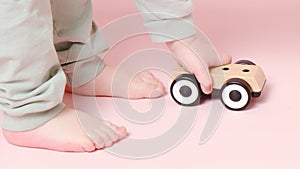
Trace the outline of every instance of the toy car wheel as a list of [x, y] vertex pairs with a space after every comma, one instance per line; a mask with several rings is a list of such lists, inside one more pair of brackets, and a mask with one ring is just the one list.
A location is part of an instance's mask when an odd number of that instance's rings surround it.
[[249, 60], [238, 60], [240, 61], [236, 61], [235, 64], [249, 65], [257, 65], [255, 63]]
[[188, 106], [193, 106], [199, 104], [200, 98], [202, 94], [202, 91], [200, 85], [197, 80], [195, 76], [192, 74], [184, 74], [180, 75], [175, 79], [171, 85], [170, 89], [171, 95], [174, 100], [181, 105]]
[[232, 110], [240, 110], [246, 107], [250, 101], [251, 99], [249, 88], [246, 82], [243, 81], [239, 79], [237, 80], [231, 80], [224, 85], [221, 90], [221, 100], [224, 105], [228, 108]]

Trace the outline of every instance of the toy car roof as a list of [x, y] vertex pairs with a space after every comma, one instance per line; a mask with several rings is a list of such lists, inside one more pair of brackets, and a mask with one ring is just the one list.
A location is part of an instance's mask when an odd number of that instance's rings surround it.
[[259, 66], [255, 65], [234, 64], [230, 64], [226, 65], [213, 68], [210, 69], [210, 73], [212, 77], [213, 81], [213, 88], [217, 89], [221, 89], [224, 84], [225, 83], [230, 79], [236, 78], [241, 79], [245, 81], [250, 85], [252, 92], [261, 92], [262, 89], [266, 80], [265, 75], [263, 71]]

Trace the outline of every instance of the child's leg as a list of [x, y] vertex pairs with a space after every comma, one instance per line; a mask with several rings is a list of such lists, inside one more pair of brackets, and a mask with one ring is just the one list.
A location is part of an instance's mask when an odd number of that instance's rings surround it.
[[[114, 74], [117, 70], [116, 66], [105, 65], [102, 60], [98, 55], [109, 48], [97, 27], [92, 20], [92, 9], [90, 0], [68, 0], [64, 1], [58, 0], [52, 0], [52, 9], [54, 17], [54, 25], [55, 29], [54, 40], [56, 48], [58, 52], [59, 59], [67, 76], [68, 84], [66, 90], [72, 92], [79, 94], [86, 95], [109, 96], [113, 96], [138, 99], [141, 98], [158, 97], [165, 94], [164, 87], [161, 82], [148, 71], [140, 73], [135, 77], [133, 79], [129, 87], [120, 85], [117, 90], [112, 92], [112, 80], [121, 82], [132, 78], [125, 70], [117, 71], [122, 73], [122, 79], [114, 79]], [[86, 9], [79, 9], [76, 4], [85, 4]], [[91, 90], [95, 88], [95, 92]], [[75, 3], [78, 1], [82, 3]]]
[[75, 110], [64, 108], [62, 101], [66, 79], [58, 60], [53, 44], [53, 34], [50, 1], [31, 0], [27, 1], [17, 1], [5, 0], [0, 2], [0, 73], [0, 109], [5, 112], [2, 124], [4, 136], [10, 143], [21, 146], [41, 148], [63, 151], [92, 151], [98, 148], [109, 146], [115, 141], [122, 138], [126, 135], [126, 130], [110, 124], [104, 121], [96, 120], [98, 125], [96, 129], [100, 132], [97, 140], [90, 140], [80, 127]]

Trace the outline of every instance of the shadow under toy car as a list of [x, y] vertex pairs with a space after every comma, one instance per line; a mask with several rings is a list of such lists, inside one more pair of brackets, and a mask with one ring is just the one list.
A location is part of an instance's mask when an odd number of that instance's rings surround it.
[[[223, 104], [228, 108], [232, 110], [240, 110], [245, 108], [249, 103], [252, 97], [256, 98], [260, 96], [266, 80], [263, 70], [252, 62], [248, 60], [241, 60], [234, 63], [212, 68], [210, 69], [210, 73], [212, 78], [214, 91], [216, 90], [220, 91], [220, 98]], [[187, 73], [182, 67], [175, 79], [171, 85], [170, 89], [172, 97], [175, 101], [181, 105], [187, 106], [191, 106], [198, 105], [200, 101], [201, 96], [204, 94], [201, 89], [200, 85], [193, 74]]]

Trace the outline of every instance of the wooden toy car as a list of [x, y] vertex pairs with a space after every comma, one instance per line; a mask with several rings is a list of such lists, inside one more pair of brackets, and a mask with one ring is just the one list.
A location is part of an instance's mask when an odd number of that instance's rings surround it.
[[[232, 110], [240, 110], [245, 108], [249, 103], [252, 97], [256, 98], [260, 96], [266, 80], [263, 70], [252, 62], [248, 60], [241, 60], [235, 63], [212, 68], [210, 69], [210, 73], [212, 78], [213, 84], [213, 91], [219, 91], [221, 100], [224, 105], [228, 108]], [[173, 99], [178, 103], [185, 106], [191, 106], [198, 105], [200, 101], [201, 96], [204, 94], [201, 89], [200, 85], [193, 74], [185, 72], [182, 68], [177, 75], [175, 79], [171, 85], [170, 90]]]

